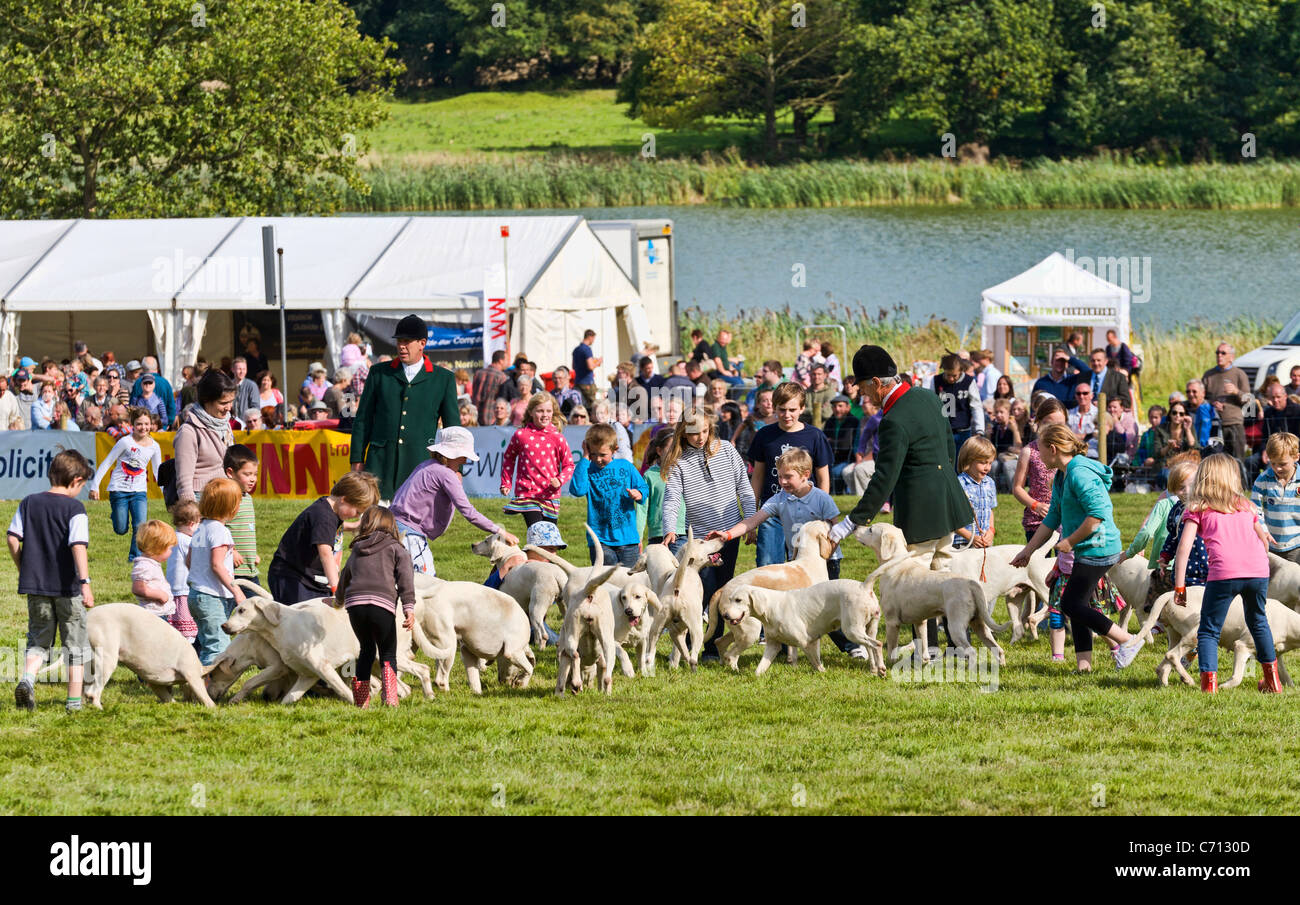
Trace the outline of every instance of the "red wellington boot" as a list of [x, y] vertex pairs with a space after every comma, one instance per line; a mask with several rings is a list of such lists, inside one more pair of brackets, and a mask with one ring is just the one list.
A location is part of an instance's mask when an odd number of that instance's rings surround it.
[[397, 674], [390, 663], [384, 662], [382, 676], [382, 685], [383, 703], [387, 706], [397, 707], [399, 703], [399, 696], [397, 688]]
[[1258, 690], [1263, 693], [1281, 693], [1282, 690], [1277, 661], [1260, 664], [1263, 676], [1258, 683]]
[[1202, 692], [1217, 693], [1217, 672], [1203, 671], [1200, 674], [1201, 682], [1200, 687]]
[[368, 709], [368, 705], [371, 691], [370, 685], [368, 681], [363, 681], [357, 678], [352, 678], [352, 688], [354, 700], [354, 704], [362, 709]]

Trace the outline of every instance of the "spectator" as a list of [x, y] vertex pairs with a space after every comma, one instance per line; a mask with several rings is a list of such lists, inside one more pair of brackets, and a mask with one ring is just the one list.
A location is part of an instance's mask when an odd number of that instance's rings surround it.
[[472, 395], [470, 392], [470, 376], [468, 371], [462, 368], [459, 368], [454, 371], [458, 406], [463, 403], [468, 402], [472, 405]]
[[625, 411], [635, 409], [642, 421], [648, 411], [648, 395], [636, 382], [636, 367], [630, 362], [622, 362], [617, 365], [615, 373], [611, 378], [611, 385], [607, 398], [616, 409]]
[[708, 342], [704, 340], [704, 335], [702, 329], [696, 328], [691, 331], [690, 338], [693, 348], [690, 360], [702, 364], [712, 360], [712, 351], [711, 346]]
[[994, 400], [992, 418], [988, 428], [987, 438], [993, 446], [994, 456], [991, 465], [990, 474], [1000, 492], [1009, 493], [1023, 443], [1020, 434], [1019, 427], [1011, 415], [1012, 405], [1007, 399]]
[[716, 341], [710, 346], [710, 357], [712, 369], [709, 373], [709, 377], [714, 379], [721, 378], [729, 384], [735, 386], [743, 385], [743, 379], [738, 368], [733, 365], [728, 353], [728, 346], [733, 338], [729, 330], [722, 328], [718, 332]]
[[355, 400], [351, 396], [350, 391], [353, 375], [349, 369], [341, 367], [334, 372], [331, 385], [325, 392], [322, 399], [331, 418], [341, 419], [345, 417], [352, 417], [355, 410]]
[[1116, 366], [1123, 371], [1126, 376], [1140, 372], [1140, 361], [1126, 343], [1120, 342], [1116, 329], [1111, 329], [1106, 332], [1107, 345], [1105, 350], [1108, 360], [1115, 362]]
[[707, 394], [709, 387], [709, 380], [704, 374], [701, 364], [693, 360], [686, 363], [686, 376], [693, 388], [693, 396], [686, 404], [693, 405], [696, 399]]
[[324, 393], [329, 389], [330, 384], [327, 378], [327, 369], [319, 362], [313, 362], [309, 368], [309, 377], [302, 385], [311, 392], [311, 401], [323, 401]]
[[1202, 381], [1193, 379], [1186, 384], [1188, 408], [1192, 415], [1192, 425], [1199, 446], [1203, 448], [1209, 443], [1215, 418], [1215, 409], [1205, 398], [1205, 389]]
[[1070, 333], [1067, 339], [1066, 347], [1069, 357], [1069, 365], [1076, 374], [1085, 374], [1090, 370], [1089, 364], [1081, 358], [1084, 349], [1082, 334], [1076, 331]]
[[1097, 410], [1094, 404], [1091, 390], [1086, 380], [1075, 387], [1075, 405], [1067, 414], [1067, 426], [1084, 441], [1089, 444], [1089, 455], [1096, 456], [1096, 424]]
[[586, 407], [590, 408], [594, 403], [596, 394], [595, 375], [594, 369], [603, 365], [603, 357], [596, 357], [591, 344], [597, 333], [589, 328], [584, 333], [582, 342], [574, 350], [572, 356], [572, 371], [574, 375], [576, 387], [582, 395]]
[[832, 345], [828, 342], [821, 342], [820, 347], [820, 356], [827, 372], [827, 381], [837, 392], [843, 387], [844, 377], [839, 360], [835, 354]]
[[7, 374], [0, 374], [0, 430], [9, 430], [12, 423], [16, 417], [21, 423], [22, 419], [20, 405], [16, 396], [9, 389], [9, 380]]
[[1149, 427], [1140, 437], [1135, 461], [1145, 468], [1164, 469], [1164, 452], [1169, 440], [1169, 429], [1165, 421], [1166, 409], [1159, 405], [1152, 405], [1148, 410]]
[[836, 394], [834, 388], [829, 385], [827, 369], [824, 364], [817, 363], [813, 365], [810, 373], [811, 383], [806, 394], [806, 402], [807, 422], [820, 430], [829, 414], [831, 400]]
[[35, 430], [52, 428], [55, 413], [56, 395], [55, 385], [51, 382], [42, 383], [40, 395], [30, 408], [30, 419], [31, 429]]
[[941, 359], [941, 373], [934, 376], [934, 390], [940, 399], [943, 415], [947, 418], [953, 433], [956, 454], [960, 456], [961, 446], [972, 435], [982, 435], [984, 430], [984, 409], [978, 398], [974, 376], [962, 373], [962, 361], [958, 355], [950, 352]]
[[497, 397], [489, 406], [486, 419], [481, 422], [483, 426], [511, 426], [511, 404], [503, 398]]
[[242, 416], [245, 431], [253, 431], [266, 429], [262, 411], [259, 407], [253, 406], [243, 411]]
[[841, 476], [849, 492], [860, 497], [864, 494], [875, 469], [875, 457], [879, 448], [877, 432], [882, 416], [878, 407], [865, 393], [861, 395], [864, 415], [861, 429], [854, 452], [853, 461], [842, 471]]
[[822, 428], [830, 445], [832, 461], [830, 473], [833, 490], [845, 470], [854, 462], [854, 454], [857, 440], [860, 432], [858, 419], [850, 413], [850, 401], [848, 396], [839, 393], [830, 400], [832, 415], [823, 423]]
[[1119, 398], [1126, 406], [1131, 407], [1133, 403], [1133, 395], [1128, 378], [1113, 365], [1109, 365], [1105, 349], [1099, 347], [1090, 353], [1090, 368], [1086, 375], [1089, 381], [1093, 398], [1098, 399], [1100, 394], [1105, 394], [1106, 399]]
[[259, 340], [249, 339], [245, 345], [243, 356], [245, 360], [249, 373], [258, 374], [269, 369], [268, 359], [261, 352]]
[[1216, 349], [1217, 364], [1203, 375], [1206, 397], [1218, 414], [1223, 437], [1224, 451], [1238, 459], [1244, 458], [1244, 423], [1242, 407], [1250, 398], [1251, 385], [1245, 373], [1234, 365], [1234, 351], [1232, 346], [1222, 342]]
[[163, 400], [165, 408], [161, 418], [165, 426], [169, 427], [175, 423], [177, 415], [176, 397], [173, 389], [169, 381], [159, 373], [157, 358], [151, 355], [145, 355], [141, 361], [141, 370], [140, 374], [132, 378], [130, 394], [132, 398], [143, 395], [142, 391], [141, 382], [146, 374], [151, 374], [155, 381], [155, 394]]
[[283, 426], [282, 415], [281, 408], [274, 406], [264, 406], [261, 410], [261, 418], [264, 428], [269, 430], [273, 429], [277, 429]]
[[578, 405], [572, 408], [567, 422], [569, 425], [584, 426], [590, 423], [589, 415], [585, 407]]
[[761, 428], [775, 421], [772, 399], [774, 390], [770, 387], [760, 386], [757, 390], [749, 415], [745, 417], [732, 440], [733, 444], [742, 457], [746, 457], [754, 437]]
[[544, 383], [538, 376], [536, 372], [537, 368], [536, 363], [525, 358], [517, 362], [515, 382], [517, 386], [520, 377], [528, 377], [531, 382], [528, 397], [540, 392], [547, 392]]
[[1300, 365], [1296, 365], [1291, 368], [1290, 373], [1290, 381], [1286, 386], [1286, 392], [1288, 396], [1296, 395], [1300, 395]]
[[638, 363], [638, 373], [635, 381], [648, 393], [664, 385], [664, 378], [655, 373], [654, 359], [648, 356], [643, 356]]
[[156, 392], [156, 377], [151, 374], [146, 374], [139, 380], [140, 395], [132, 400], [132, 405], [143, 409], [153, 416], [157, 417], [160, 423], [169, 424], [166, 417], [166, 406], [164, 401]]
[[1283, 384], [1278, 383], [1269, 387], [1266, 393], [1267, 403], [1263, 415], [1264, 426], [1262, 439], [1266, 440], [1275, 433], [1283, 432], [1300, 435], [1300, 406], [1290, 399]]
[[743, 421], [743, 416], [739, 405], [731, 401], [726, 401], [717, 408], [717, 430], [719, 439], [728, 442], [732, 442]]
[[94, 374], [103, 370], [104, 364], [101, 360], [96, 358], [89, 352], [87, 344], [81, 341], [76, 341], [74, 344], [74, 355], [81, 361], [83, 369], [87, 374]]
[[[969, 351], [970, 359], [975, 367], [975, 382], [980, 401], [985, 402], [997, 398], [997, 391], [1000, 386], [1004, 376], [993, 364], [993, 354], [991, 350], [982, 349]], [[1009, 379], [1007, 385], [1008, 394], [1012, 393]]]
[[65, 380], [63, 386], [63, 397], [72, 410], [78, 407], [82, 399], [89, 395], [91, 391], [90, 381], [83, 371], [82, 363], [78, 359], [74, 359], [65, 366]]
[[198, 403], [184, 410], [180, 418], [180, 425], [173, 440], [175, 453], [176, 485], [178, 500], [193, 501], [198, 499], [208, 481], [214, 478], [224, 478], [223, 462], [226, 449], [234, 442], [228, 420], [234, 401], [236, 387], [232, 378], [218, 370], [209, 370], [198, 385]]
[[143, 365], [139, 360], [132, 359], [127, 362], [124, 369], [123, 381], [123, 385], [128, 388], [128, 392], [131, 396], [135, 395], [134, 386], [141, 376], [144, 370]]
[[811, 370], [814, 363], [815, 353], [820, 348], [810, 339], [806, 339], [803, 344], [803, 348], [794, 365], [792, 380], [806, 388], [811, 385]]
[[276, 421], [282, 420], [284, 412], [284, 397], [278, 389], [276, 379], [270, 371], [265, 369], [258, 373], [257, 379], [259, 387], [259, 393], [257, 402], [258, 406], [264, 410], [268, 407], [272, 407], [276, 409], [279, 416]]
[[19, 408], [19, 414], [22, 420], [22, 430], [32, 430], [31, 410], [34, 404], [38, 401], [39, 397], [34, 387], [34, 383], [29, 372], [26, 368], [21, 368], [14, 374], [14, 382], [16, 389], [15, 397]]
[[1188, 409], [1188, 402], [1176, 401], [1169, 406], [1169, 439], [1166, 445], [1163, 458], [1166, 462], [1174, 456], [1191, 451], [1200, 451], [1201, 445], [1193, 431], [1191, 414]]
[[105, 431], [116, 440], [131, 433], [131, 426], [127, 407], [120, 403], [114, 402], [110, 407], [107, 414]]
[[568, 367], [560, 365], [551, 373], [555, 388], [552, 393], [559, 411], [563, 415], [567, 417], [571, 414], [574, 407], [583, 405], [583, 398], [580, 392], [570, 386], [571, 373]]
[[1005, 375], [999, 375], [996, 382], [991, 398], [995, 401], [999, 399], [1004, 399], [1013, 400], [1016, 398], [1013, 386], [1009, 377]]
[[479, 426], [476, 409], [472, 404], [461, 401], [458, 406], [460, 417], [462, 427], [475, 427]]
[[1135, 457], [1138, 441], [1138, 425], [1131, 412], [1127, 411], [1120, 398], [1109, 398], [1107, 402], [1107, 445], [1108, 459], [1113, 461], [1122, 455], [1130, 462]]
[[[1066, 349], [1058, 349], [1053, 352], [1051, 370], [1037, 379], [1032, 387], [1031, 398], [1043, 392], [1050, 394], [1063, 404], [1070, 405], [1074, 403], [1074, 389], [1081, 379], [1086, 383], [1088, 379], [1086, 375], [1065, 373], [1071, 358]], [[1089, 369], [1085, 366], [1084, 371]]]
[[260, 389], [257, 383], [248, 378], [249, 371], [246, 357], [238, 356], [232, 362], [232, 368], [233, 376], [237, 386], [234, 411], [242, 413], [251, 408], [256, 407], [260, 408]]
[[717, 410], [727, 401], [727, 395], [730, 385], [724, 380], [720, 378], [714, 378], [709, 381], [707, 393], [701, 403], [706, 406], [716, 415]]
[[93, 380], [93, 392], [83, 400], [80, 408], [82, 421], [86, 420], [85, 413], [88, 408], [93, 407], [99, 411], [101, 419], [113, 399], [109, 391], [109, 380], [102, 376], [98, 376]]
[[471, 395], [478, 412], [480, 423], [491, 424], [495, 423], [494, 414], [494, 402], [499, 398], [504, 398], [504, 389], [509, 379], [506, 375], [505, 350], [497, 350], [492, 353], [490, 364], [480, 369], [475, 373], [471, 387]]
[[56, 430], [69, 431], [81, 431], [72, 415], [67, 403], [64, 400], [60, 399], [55, 402], [55, 409], [54, 418], [51, 427]]
[[1036, 435], [1034, 427], [1029, 417], [1029, 407], [1021, 400], [1012, 396], [1011, 403], [1011, 416], [1017, 427], [1018, 433], [1022, 444], [1032, 441]]

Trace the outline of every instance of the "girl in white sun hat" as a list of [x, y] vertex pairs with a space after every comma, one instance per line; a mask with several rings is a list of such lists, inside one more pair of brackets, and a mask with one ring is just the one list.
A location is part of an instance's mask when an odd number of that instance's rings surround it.
[[507, 543], [518, 544], [518, 538], [480, 513], [470, 502], [463, 488], [461, 470], [467, 461], [478, 461], [471, 433], [463, 427], [447, 427], [437, 432], [434, 443], [427, 447], [431, 454], [430, 459], [417, 467], [395, 493], [391, 505], [403, 543], [411, 556], [415, 571], [435, 575], [434, 562], [428, 545], [446, 531], [455, 511], [459, 511], [470, 523], [490, 534], [498, 532]]

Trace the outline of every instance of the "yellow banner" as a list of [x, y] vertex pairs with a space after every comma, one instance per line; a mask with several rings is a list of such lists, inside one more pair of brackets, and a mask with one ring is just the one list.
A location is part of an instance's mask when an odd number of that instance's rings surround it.
[[[234, 431], [235, 441], [252, 449], [259, 459], [259, 479], [253, 495], [260, 498], [311, 499], [328, 494], [333, 484], [349, 470], [350, 434], [328, 430], [274, 431]], [[96, 464], [103, 462], [117, 442], [110, 434], [96, 433]], [[174, 432], [157, 432], [150, 435], [159, 445], [164, 461], [173, 457]], [[148, 484], [148, 497], [161, 499], [162, 493], [150, 476]], [[99, 489], [106, 499], [110, 472]]]

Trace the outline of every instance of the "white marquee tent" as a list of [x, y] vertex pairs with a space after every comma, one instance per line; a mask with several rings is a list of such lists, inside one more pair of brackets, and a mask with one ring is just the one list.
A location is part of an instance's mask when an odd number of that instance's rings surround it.
[[1015, 381], [1039, 377], [1039, 368], [1053, 344], [1059, 345], [1069, 331], [1077, 330], [1085, 335], [1085, 347], [1091, 348], [1104, 341], [1104, 330], [1117, 329], [1121, 341], [1128, 342], [1130, 323], [1130, 291], [1114, 284], [1079, 266], [1056, 251], [1024, 272], [982, 292], [983, 346], [993, 351], [995, 365]]
[[[511, 349], [525, 351], [545, 369], [566, 360], [588, 326], [598, 332], [594, 352], [610, 363], [628, 358], [648, 340], [670, 348], [670, 338], [647, 336], [649, 320], [636, 286], [581, 216], [218, 218], [139, 220], [0, 221], [0, 360], [11, 363], [18, 353], [64, 352], [74, 339], [85, 339], [94, 350], [106, 347], [109, 337], [130, 355], [146, 347], [139, 334], [145, 323], [129, 314], [143, 312], [153, 333], [162, 372], [176, 383], [181, 365], [196, 358], [214, 318], [235, 310], [265, 312], [260, 227], [275, 225], [277, 244], [284, 248], [284, 294], [288, 310], [321, 310], [329, 357], [337, 362], [349, 312], [398, 317], [411, 313], [465, 325], [481, 323], [484, 286], [505, 272], [512, 323]], [[23, 314], [42, 320], [41, 342], [59, 342], [56, 348], [37, 348], [24, 334]], [[232, 336], [212, 337], [216, 351], [232, 348]], [[508, 242], [508, 273], [503, 268], [503, 242]], [[655, 312], [654, 323], [664, 323], [665, 312]], [[509, 227], [508, 241], [501, 237], [501, 226]]]

